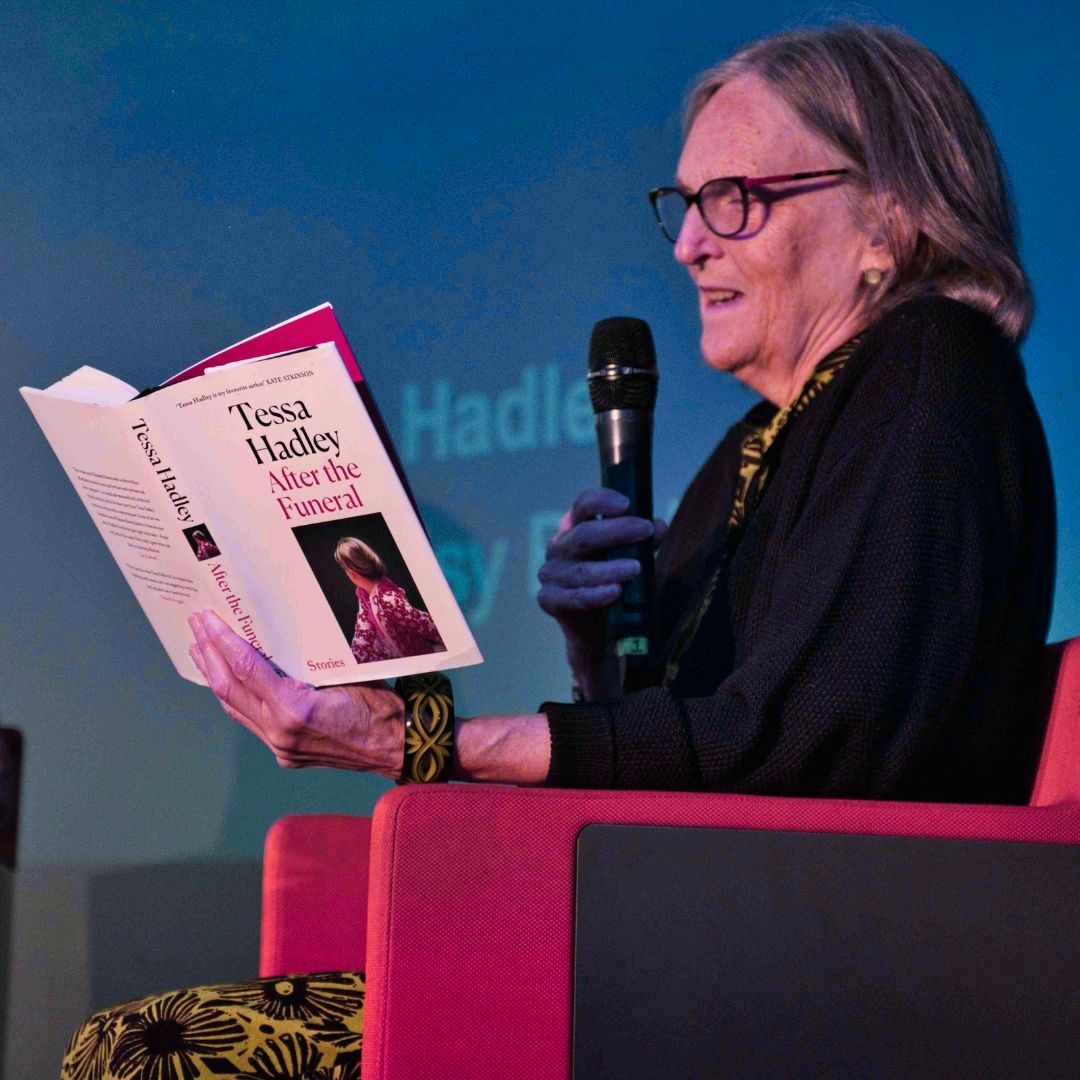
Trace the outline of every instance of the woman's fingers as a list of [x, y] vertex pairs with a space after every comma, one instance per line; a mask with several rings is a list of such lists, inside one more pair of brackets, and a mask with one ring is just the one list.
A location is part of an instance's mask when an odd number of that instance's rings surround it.
[[284, 721], [300, 720], [296, 691], [307, 688], [291, 679], [280, 677], [274, 667], [256, 650], [232, 631], [215, 612], [199, 612], [190, 622], [207, 669], [207, 678], [211, 688], [223, 705], [235, 710], [253, 724], [257, 725], [264, 736], [271, 737], [275, 732], [265, 731], [268, 715], [280, 715]]
[[188, 652], [191, 659], [201, 674], [208, 680], [207, 672], [205, 663], [202, 658], [201, 652], [197, 644], [193, 642], [188, 648]]
[[616, 601], [621, 594], [623, 584], [641, 573], [639, 560], [631, 558], [604, 558], [613, 549], [642, 542], [656, 535], [658, 524], [646, 519], [625, 515], [630, 503], [626, 496], [611, 489], [599, 488], [585, 491], [578, 495], [547, 548], [547, 560], [537, 573], [542, 586], [537, 600], [544, 611], [557, 617], [602, 611]]
[[613, 550], [649, 541], [656, 547], [666, 530], [666, 523], [629, 515], [630, 501], [625, 495], [611, 489], [599, 488], [581, 492], [562, 519], [546, 550], [546, 561], [537, 574], [542, 585], [537, 597], [540, 608], [557, 619], [566, 637], [571, 663], [577, 673], [595, 673], [603, 666], [604, 626], [607, 610], [621, 597], [624, 584], [641, 573], [640, 561], [632, 558], [611, 558]]
[[567, 588], [591, 587], [629, 581], [640, 573], [641, 567], [639, 560], [629, 558], [602, 561], [576, 561], [557, 559], [548, 559], [539, 570], [538, 577], [542, 584], [552, 583]]
[[565, 533], [552, 539], [547, 548], [547, 556], [565, 559], [586, 559], [611, 548], [642, 541], [653, 535], [654, 524], [646, 519], [631, 517], [616, 518], [586, 521], [576, 525]]
[[576, 524], [601, 517], [614, 517], [624, 515], [629, 508], [630, 502], [626, 496], [612, 489], [600, 488], [586, 490], [578, 495], [569, 511], [571, 524]]
[[566, 588], [560, 585], [548, 583], [542, 586], [537, 595], [539, 606], [547, 613], [553, 616], [568, 615], [601, 610], [611, 606], [621, 596], [622, 588], [620, 584], [608, 584], [589, 587]]
[[228, 664], [209, 636], [201, 612], [188, 617], [189, 626], [195, 637], [196, 646], [201, 658], [200, 669], [214, 694], [223, 700], [228, 696], [233, 676]]
[[225, 661], [235, 678], [246, 684], [261, 697], [266, 698], [279, 677], [274, 669], [256, 649], [233, 632], [215, 611], [200, 612], [204, 632]]
[[[219, 697], [219, 705], [228, 716], [256, 735], [260, 735], [260, 730], [255, 723]], [[206, 662], [203, 657], [202, 651], [197, 644], [193, 643], [189, 648], [189, 655], [204, 678], [210, 683], [210, 679]]]
[[260, 731], [257, 721], [260, 711], [260, 702], [248, 699], [241, 707], [242, 686], [238, 683], [224, 658], [211, 640], [199, 615], [192, 615], [188, 621], [196, 640], [189, 653], [207, 682], [223, 710], [232, 718], [257, 735]]

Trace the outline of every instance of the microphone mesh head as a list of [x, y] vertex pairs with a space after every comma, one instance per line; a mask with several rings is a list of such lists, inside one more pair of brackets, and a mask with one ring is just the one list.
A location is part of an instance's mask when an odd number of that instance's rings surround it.
[[654, 343], [648, 323], [634, 317], [613, 317], [597, 322], [593, 329], [590, 343], [588, 384], [593, 408], [596, 413], [619, 409], [652, 410], [655, 404], [658, 378]]

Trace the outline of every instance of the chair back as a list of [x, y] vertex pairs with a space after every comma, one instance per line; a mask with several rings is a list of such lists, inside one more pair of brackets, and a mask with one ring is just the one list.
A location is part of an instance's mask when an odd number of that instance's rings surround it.
[[292, 815], [278, 820], [268, 832], [265, 846], [263, 878], [260, 973], [263, 977], [337, 970], [365, 970], [366, 916], [372, 819], [345, 815]]
[[1039, 764], [1030, 802], [1031, 806], [1048, 806], [1080, 802], [1080, 636], [1047, 646], [1044, 674], [1044, 699], [1047, 703], [1047, 725]]

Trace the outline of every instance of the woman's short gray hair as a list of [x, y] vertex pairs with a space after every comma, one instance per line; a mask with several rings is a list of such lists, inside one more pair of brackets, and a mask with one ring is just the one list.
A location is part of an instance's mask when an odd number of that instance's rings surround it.
[[848, 165], [860, 190], [871, 193], [876, 219], [862, 223], [887, 241], [896, 266], [871, 292], [871, 305], [880, 311], [912, 296], [935, 293], [953, 297], [987, 313], [1009, 338], [1019, 340], [1027, 330], [1032, 314], [1031, 290], [1016, 250], [1014, 216], [1005, 173], [995, 142], [976, 103], [953, 70], [932, 51], [898, 30], [861, 23], [844, 23], [822, 29], [800, 29], [755, 41], [700, 77], [687, 106], [686, 131], [714, 92], [736, 76], [752, 72], [763, 78], [809, 130], [836, 149], [843, 161], [809, 162], [807, 168]]

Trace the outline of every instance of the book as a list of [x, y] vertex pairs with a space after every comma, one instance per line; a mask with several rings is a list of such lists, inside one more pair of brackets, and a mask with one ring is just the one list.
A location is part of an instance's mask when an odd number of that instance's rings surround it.
[[404, 472], [358, 364], [330, 304], [324, 304], [214, 354], [141, 394], [119, 379], [85, 365], [44, 390], [23, 387], [22, 394], [179, 674], [203, 686], [205, 681], [189, 656], [189, 613], [209, 607], [283, 672], [317, 686], [376, 680], [479, 663], [483, 659], [430, 545]]

